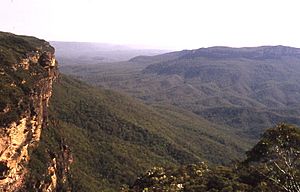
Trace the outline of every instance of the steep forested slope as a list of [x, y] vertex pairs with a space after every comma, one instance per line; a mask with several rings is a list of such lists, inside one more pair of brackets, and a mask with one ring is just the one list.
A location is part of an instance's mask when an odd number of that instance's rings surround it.
[[[121, 94], [106, 90], [93, 88], [77, 80], [62, 75], [58, 82], [54, 87], [53, 94], [50, 104], [49, 120], [50, 124], [48, 128], [43, 131], [40, 147], [34, 154], [32, 168], [42, 166], [45, 159], [44, 151], [48, 148], [55, 148], [55, 143], [62, 140], [69, 146], [74, 159], [71, 166], [72, 184], [74, 188], [80, 191], [116, 190], [120, 184], [131, 184], [138, 175], [154, 166], [175, 166], [181, 164], [193, 163], [204, 161], [211, 163], [227, 163], [231, 160], [241, 157], [242, 153], [249, 145], [233, 133], [209, 123], [179, 109], [170, 110], [160, 107], [156, 109], [146, 106], [140, 102]], [[35, 177], [39, 177], [40, 173], [37, 169]]]

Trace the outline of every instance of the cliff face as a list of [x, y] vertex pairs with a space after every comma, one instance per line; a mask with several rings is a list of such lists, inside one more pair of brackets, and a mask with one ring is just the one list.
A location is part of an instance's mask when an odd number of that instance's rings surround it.
[[48, 101], [52, 93], [52, 85], [58, 74], [57, 67], [57, 63], [54, 56], [54, 49], [45, 41], [31, 37], [19, 36], [7, 33], [0, 33], [0, 125], [0, 191], [15, 191], [21, 188], [25, 181], [25, 177], [29, 170], [26, 167], [30, 158], [29, 153], [38, 143], [40, 139], [42, 129], [46, 126]]

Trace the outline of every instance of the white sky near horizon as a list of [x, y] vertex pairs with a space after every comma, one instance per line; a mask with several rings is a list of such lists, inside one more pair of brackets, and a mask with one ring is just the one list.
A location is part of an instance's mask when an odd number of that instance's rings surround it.
[[299, 25], [300, 13], [300, 0], [294, 0], [0, 0], [0, 30], [20, 34], [31, 35], [51, 41], [67, 41], [96, 42], [137, 45], [146, 48], [174, 49], [189, 49], [213, 46], [231, 46], [236, 47], [270, 45], [283, 45], [300, 47], [300, 29]]

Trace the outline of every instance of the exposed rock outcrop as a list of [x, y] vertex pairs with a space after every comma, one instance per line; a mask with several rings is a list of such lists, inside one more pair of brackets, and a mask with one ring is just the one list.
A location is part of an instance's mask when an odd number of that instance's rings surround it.
[[7, 33], [0, 33], [0, 112], [0, 191], [16, 191], [20, 189], [24, 183], [25, 177], [28, 172], [26, 166], [29, 160], [29, 150], [33, 149], [38, 143], [40, 139], [42, 129], [47, 123], [47, 112], [48, 102], [52, 92], [52, 85], [58, 74], [57, 65], [54, 54], [54, 49], [45, 41], [31, 37], [19, 36]]
[[48, 154], [50, 158], [50, 163], [49, 161], [48, 167], [44, 175], [44, 179], [40, 180], [36, 180], [27, 181], [27, 185], [25, 191], [28, 189], [34, 191], [48, 192], [63, 191], [71, 191], [70, 185], [69, 187], [68, 184], [68, 180], [70, 176], [70, 165], [73, 161], [73, 157], [70, 150], [68, 145], [63, 141], [61, 141], [59, 149], [60, 150], [55, 153], [48, 151]]

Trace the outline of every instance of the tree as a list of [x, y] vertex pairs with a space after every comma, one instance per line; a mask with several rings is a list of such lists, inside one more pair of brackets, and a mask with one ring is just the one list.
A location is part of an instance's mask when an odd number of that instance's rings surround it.
[[270, 185], [275, 185], [283, 191], [290, 192], [300, 192], [300, 129], [293, 126], [284, 124], [280, 124], [274, 128], [267, 130], [264, 134], [261, 141], [248, 153], [248, 157], [247, 161], [252, 164], [253, 167], [268, 181]]

